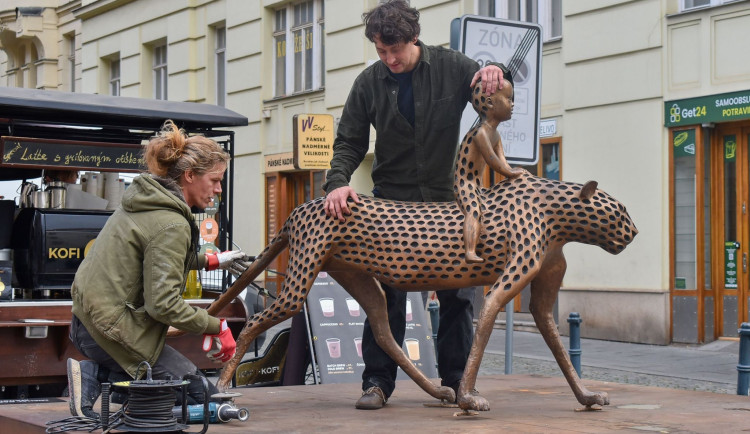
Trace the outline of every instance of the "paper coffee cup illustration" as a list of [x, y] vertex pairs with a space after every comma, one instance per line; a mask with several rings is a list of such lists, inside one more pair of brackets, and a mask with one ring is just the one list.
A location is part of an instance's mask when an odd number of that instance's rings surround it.
[[420, 360], [420, 353], [419, 340], [414, 338], [408, 338], [404, 340], [407, 352], [407, 354], [410, 360], [415, 361]]
[[341, 358], [340, 338], [327, 338], [326, 341], [328, 351], [331, 358]]
[[357, 317], [361, 316], [360, 315], [360, 308], [359, 304], [355, 299], [351, 298], [346, 298], [346, 302], [349, 312], [350, 316]]
[[334, 299], [332, 298], [321, 298], [319, 299], [322, 312], [324, 317], [330, 317], [334, 316]]
[[356, 338], [354, 338], [354, 341], [357, 353], [360, 358], [362, 357], [362, 338], [360, 337]]
[[405, 318], [407, 322], [412, 321], [413, 319], [412, 309], [412, 305], [411, 300], [407, 299], [406, 304], [406, 314]]

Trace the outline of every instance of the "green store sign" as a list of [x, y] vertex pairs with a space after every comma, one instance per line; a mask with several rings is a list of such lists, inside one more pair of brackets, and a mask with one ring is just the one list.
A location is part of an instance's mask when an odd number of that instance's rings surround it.
[[669, 101], [665, 101], [665, 126], [670, 127], [699, 124], [709, 122], [713, 123], [750, 119], [750, 90], [708, 96], [686, 99]]

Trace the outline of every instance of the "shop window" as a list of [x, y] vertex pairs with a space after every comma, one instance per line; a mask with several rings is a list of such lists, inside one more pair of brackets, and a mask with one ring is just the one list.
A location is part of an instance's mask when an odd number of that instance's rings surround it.
[[310, 0], [286, 5], [274, 12], [274, 22], [273, 37], [275, 58], [274, 63], [274, 97], [280, 97], [301, 92], [310, 91], [321, 88], [324, 83], [324, 2], [320, 0]]
[[696, 138], [695, 129], [675, 132], [673, 143], [673, 179], [674, 197], [673, 208], [674, 248], [674, 289], [697, 289], [696, 208], [696, 170], [697, 166], [696, 149]]
[[560, 173], [561, 164], [560, 157], [560, 151], [561, 141], [559, 137], [555, 138], [542, 139], [540, 145], [540, 156], [539, 161], [533, 165], [522, 166], [527, 170], [534, 175], [545, 178], [557, 180], [561, 180]]
[[478, 5], [478, 13], [481, 15], [518, 21], [522, 21], [541, 24], [543, 30], [543, 41], [547, 41], [556, 39], [562, 37], [562, 0], [479, 0]]
[[[712, 271], [711, 264], [711, 205], [710, 132], [699, 127], [689, 129], [671, 130], [671, 137], [671, 199], [672, 277], [672, 288], [677, 291], [688, 290], [707, 290], [711, 288]], [[726, 176], [733, 177], [733, 166], [729, 165], [724, 172]], [[734, 201], [725, 201], [729, 206], [733, 206]]]

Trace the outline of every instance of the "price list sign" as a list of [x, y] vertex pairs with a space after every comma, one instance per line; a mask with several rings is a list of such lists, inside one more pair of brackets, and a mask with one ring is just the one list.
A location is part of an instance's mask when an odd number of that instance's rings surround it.
[[[323, 271], [318, 276], [307, 299], [307, 307], [310, 319], [310, 327], [320, 375], [321, 383], [344, 383], [361, 382], [364, 369], [364, 362], [362, 358], [362, 332], [366, 315], [357, 302], [334, 280]], [[407, 299], [406, 320], [406, 333], [403, 348], [410, 361], [429, 378], [437, 378], [433, 340], [420, 292], [410, 292]], [[397, 379], [408, 379], [407, 375], [399, 368]]]

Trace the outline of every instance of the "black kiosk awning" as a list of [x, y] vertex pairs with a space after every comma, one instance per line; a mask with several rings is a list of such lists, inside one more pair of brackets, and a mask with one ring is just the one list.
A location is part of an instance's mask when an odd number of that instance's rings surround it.
[[203, 103], [180, 102], [126, 97], [18, 88], [0, 87], [0, 118], [5, 118], [32, 121], [40, 121], [59, 124], [120, 127], [131, 128], [158, 129], [166, 119], [171, 119], [187, 130], [207, 130], [219, 127], [243, 126], [249, 124], [246, 117], [224, 107]]
[[92, 145], [104, 150], [112, 150], [109, 144], [137, 147], [161, 128], [165, 120], [170, 119], [189, 133], [199, 133], [211, 137], [234, 134], [230, 131], [223, 131], [216, 129], [248, 125], [246, 117], [224, 107], [203, 103], [180, 102], [137, 98], [6, 87], [0, 87], [0, 134], [3, 138], [3, 155], [7, 161], [0, 162], [0, 180], [28, 179], [40, 176], [43, 163], [36, 167], [23, 167], [18, 164], [12, 164], [14, 156], [8, 155], [11, 143], [14, 147], [19, 141], [10, 141], [17, 138], [32, 138], [48, 148], [58, 143], [57, 148], [74, 149], [77, 141], [84, 149], [90, 150]]

